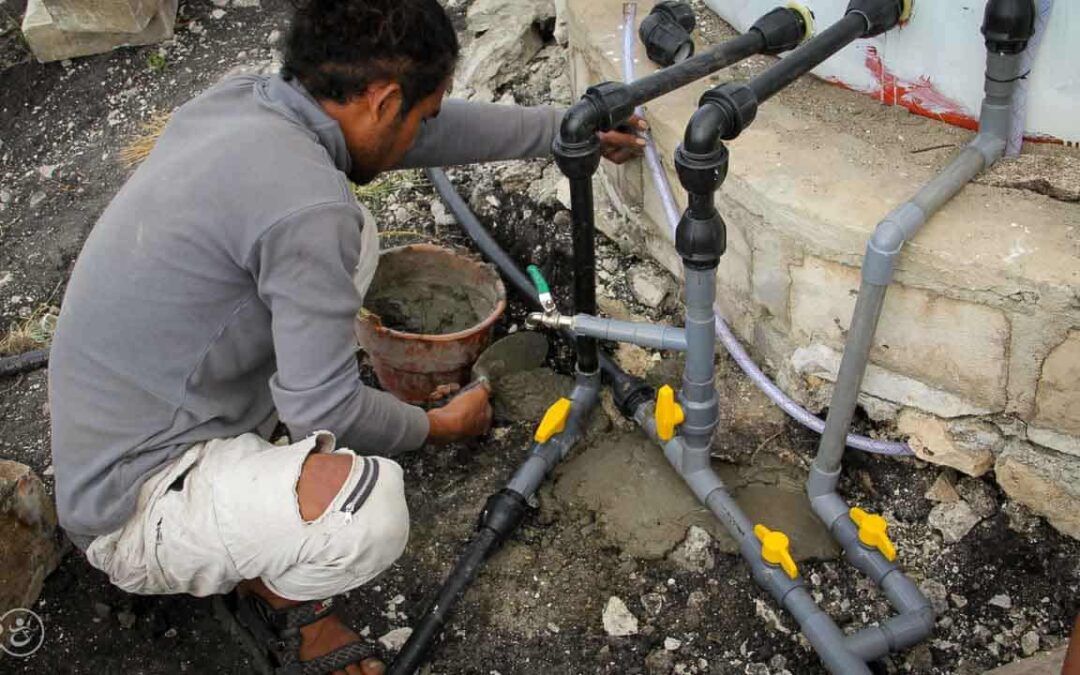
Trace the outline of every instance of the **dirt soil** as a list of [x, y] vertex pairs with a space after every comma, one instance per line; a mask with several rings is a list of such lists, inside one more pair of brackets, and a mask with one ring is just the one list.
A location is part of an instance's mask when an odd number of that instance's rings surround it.
[[[535, 510], [518, 533], [488, 564], [450, 622], [427, 673], [512, 674], [563, 673], [814, 673], [825, 672], [790, 619], [753, 585], [745, 565], [718, 540], [708, 544], [712, 569], [689, 567], [672, 554], [688, 524], [711, 524], [691, 500], [685, 512], [638, 509], [631, 523], [619, 505], [599, 499], [617, 481], [621, 499], [660, 499], [678, 506], [675, 478], [605, 400], [584, 443], [540, 492]], [[234, 67], [267, 61], [287, 15], [285, 1], [264, 0], [262, 10], [231, 7], [215, 20], [210, 2], [184, 2], [175, 42], [42, 66], [27, 60], [8, 41], [0, 52], [16, 63], [0, 71], [0, 196], [0, 326], [17, 323], [43, 304], [62, 304], [64, 284], [87, 232], [130, 171], [117, 161], [119, 150], [156, 112], [170, 111]], [[990, 480], [961, 481], [965, 497], [980, 502], [982, 521], [957, 543], [948, 545], [927, 523], [929, 486], [946, 472], [912, 459], [890, 459], [851, 452], [839, 487], [853, 503], [888, 516], [904, 567], [929, 592], [941, 616], [929, 642], [873, 665], [876, 673], [977, 673], [1020, 657], [1022, 643], [1048, 649], [1062, 643], [1076, 613], [1080, 573], [1080, 543], [1062, 536], [1003, 495]], [[30, 659], [0, 661], [0, 671], [16, 673], [231, 673], [248, 671], [249, 662], [216, 622], [206, 598], [129, 596], [115, 589], [76, 552], [69, 551], [33, 609], [45, 620], [46, 646]], [[403, 458], [413, 525], [410, 548], [382, 578], [346, 597], [345, 616], [381, 652], [376, 638], [415, 620], [472, 530], [487, 496], [500, 488], [523, 457], [539, 405], [504, 407], [489, 438], [442, 449], [424, 449]], [[482, 221], [521, 263], [537, 262], [556, 289], [567, 289], [572, 269], [567, 213], [554, 195], [549, 161], [532, 161], [454, 170], [451, 175]], [[749, 467], [764, 467], [774, 486], [806, 471], [817, 439], [778, 413], [725, 357], [718, 360], [722, 421], [713, 449], [736, 478]], [[45, 371], [0, 380], [0, 456], [30, 464], [52, 489]], [[368, 200], [385, 232], [384, 246], [428, 240], [468, 248], [466, 237], [443, 217], [431, 189], [417, 173], [396, 176]], [[800, 564], [812, 592], [826, 610], [849, 630], [888, 615], [882, 597], [850, 568], [823, 551]], [[602, 240], [598, 250], [604, 305], [677, 323], [678, 309], [648, 310], [636, 301], [626, 277], [629, 268], [651, 264]], [[677, 382], [677, 361], [652, 352], [620, 349], [620, 361], [656, 381]], [[602, 611], [612, 595], [622, 599], [641, 624], [636, 635], [610, 638], [602, 628]], [[567, 348], [559, 343], [549, 356], [550, 379], [533, 385], [551, 401], [570, 370]], [[531, 76], [499, 93], [527, 103], [551, 100], [547, 83]], [[563, 50], [549, 43], [528, 67], [534, 73], [557, 67]], [[496, 336], [521, 329], [526, 308], [514, 298]], [[886, 433], [861, 418], [860, 431]], [[640, 530], [637, 543], [626, 537], [627, 528]], [[764, 517], [750, 499], [751, 518]]]

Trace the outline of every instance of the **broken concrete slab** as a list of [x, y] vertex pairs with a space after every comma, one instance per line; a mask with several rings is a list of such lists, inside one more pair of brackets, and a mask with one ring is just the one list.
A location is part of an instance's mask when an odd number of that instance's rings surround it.
[[[662, 558], [680, 544], [691, 526], [697, 526], [712, 535], [720, 552], [737, 554], [737, 546], [721, 524], [696, 498], [667, 461], [658, 447], [639, 432], [609, 434], [560, 466], [552, 493], [558, 506], [582, 508], [595, 512], [605, 536], [629, 555], [653, 559]], [[812, 512], [804, 491], [805, 471], [785, 464], [771, 454], [760, 453], [757, 464], [750, 466], [716, 463], [716, 470], [730, 487], [736, 500], [752, 521], [788, 533], [793, 555], [798, 560], [836, 558], [838, 551], [831, 537]], [[545, 508], [551, 508], [550, 500], [545, 500]]]
[[144, 31], [160, 8], [161, 0], [41, 0], [58, 28], [64, 32], [85, 33], [138, 33]]
[[971, 444], [957, 443], [949, 432], [949, 425], [945, 420], [911, 409], [904, 409], [897, 420], [898, 431], [909, 436], [909, 444], [919, 458], [937, 464], [951, 467], [970, 476], [981, 476], [992, 468], [995, 457], [989, 448]]
[[995, 471], [998, 482], [1009, 496], [1047, 519], [1050, 524], [1063, 533], [1080, 539], [1080, 469], [1070, 456], [1040, 450], [1029, 444], [1013, 439], [1008, 444], [996, 464]]
[[158, 11], [142, 31], [134, 33], [113, 32], [91, 33], [66, 32], [59, 28], [41, 0], [29, 0], [22, 26], [23, 35], [37, 60], [43, 63], [106, 52], [119, 47], [151, 44], [171, 38], [173, 34], [178, 0], [163, 0]]

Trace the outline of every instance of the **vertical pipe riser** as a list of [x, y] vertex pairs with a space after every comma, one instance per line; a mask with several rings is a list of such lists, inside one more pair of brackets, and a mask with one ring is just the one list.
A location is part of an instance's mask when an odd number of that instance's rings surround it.
[[718, 417], [718, 404], [715, 386], [715, 316], [712, 308], [715, 296], [716, 270], [686, 268], [685, 272], [686, 282], [686, 319], [687, 359], [683, 377], [682, 402], [687, 416], [680, 432], [686, 443], [689, 453], [708, 453]]

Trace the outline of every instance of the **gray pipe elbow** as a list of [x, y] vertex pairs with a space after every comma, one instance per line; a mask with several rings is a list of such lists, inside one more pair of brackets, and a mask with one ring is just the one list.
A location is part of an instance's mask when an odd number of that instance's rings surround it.
[[1008, 119], [1006, 119], [1005, 131], [999, 134], [998, 130], [985, 124], [986, 130], [981, 129], [974, 139], [969, 143], [969, 147], [977, 151], [983, 156], [986, 169], [991, 166], [1004, 155], [1007, 143], [1006, 138]]
[[926, 221], [926, 213], [912, 201], [907, 201], [892, 211], [879, 223], [867, 245], [862, 271], [862, 278], [869, 283], [881, 286], [888, 286], [893, 277], [896, 259], [907, 240], [913, 236]]

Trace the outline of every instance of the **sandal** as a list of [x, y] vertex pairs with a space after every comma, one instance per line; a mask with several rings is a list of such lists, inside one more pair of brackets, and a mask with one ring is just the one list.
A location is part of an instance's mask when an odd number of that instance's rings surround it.
[[277, 611], [255, 594], [240, 596], [235, 591], [227, 595], [213, 597], [214, 612], [226, 628], [251, 655], [256, 670], [263, 675], [324, 675], [343, 670], [348, 665], [358, 663], [373, 655], [360, 639], [311, 660], [301, 661], [299, 655], [301, 640], [300, 628], [334, 614], [333, 599], [311, 601]]

